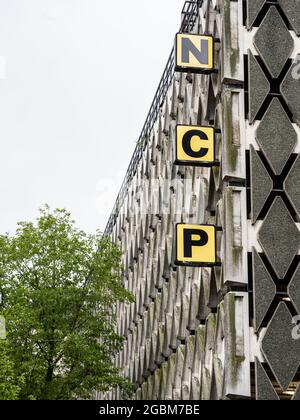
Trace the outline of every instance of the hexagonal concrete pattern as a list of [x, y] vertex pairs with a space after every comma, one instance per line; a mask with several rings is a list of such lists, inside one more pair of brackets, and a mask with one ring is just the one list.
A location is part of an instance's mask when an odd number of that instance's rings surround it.
[[278, 78], [286, 62], [292, 53], [294, 46], [294, 42], [283, 20], [275, 6], [272, 6], [262, 22], [254, 38], [254, 44], [273, 78]]
[[262, 350], [279, 384], [284, 391], [287, 390], [291, 382], [292, 382], [300, 364], [300, 340], [294, 340], [292, 334], [292, 330], [294, 326], [292, 322], [292, 316], [285, 303], [281, 302], [278, 307], [268, 327], [262, 343]]
[[299, 72], [297, 67], [299, 63], [298, 60], [294, 60], [293, 64], [291, 66], [289, 71], [286, 76], [281, 85], [281, 92], [287, 103], [293, 115], [295, 121], [300, 125], [300, 81], [298, 77]]
[[300, 233], [293, 219], [281, 198], [277, 197], [275, 200], [268, 213], [258, 234], [259, 241], [264, 251], [276, 272], [277, 276], [282, 279], [284, 278], [294, 258], [298, 253], [300, 245]]
[[270, 84], [259, 64], [257, 60], [250, 50], [248, 52], [249, 78], [249, 122], [253, 123], [257, 114], [264, 102], [270, 90]]
[[295, 210], [300, 217], [300, 156], [299, 154], [287, 177], [285, 181], [285, 190], [292, 203]]
[[297, 143], [297, 134], [285, 111], [280, 102], [277, 98], [274, 98], [271, 103], [258, 128], [256, 132], [256, 137], [257, 141], [268, 160], [275, 174], [280, 175], [283, 170], [286, 163], [294, 149]]
[[[279, 5], [280, 5], [288, 19], [292, 27], [298, 36], [300, 35], [300, 1], [298, 0], [278, 0]], [[254, 0], [249, 0], [252, 1]]]

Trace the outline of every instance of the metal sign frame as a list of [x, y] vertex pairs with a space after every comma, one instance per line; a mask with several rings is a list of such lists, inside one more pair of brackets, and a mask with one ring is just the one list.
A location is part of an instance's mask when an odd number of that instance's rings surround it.
[[[176, 141], [175, 150], [175, 165], [182, 166], [190, 166], [205, 167], [209, 167], [220, 166], [220, 162], [216, 160], [216, 134], [220, 134], [222, 132], [219, 130], [212, 126], [200, 126], [180, 124], [176, 124], [176, 130], [175, 143]], [[178, 133], [179, 135], [178, 130], [179, 127], [184, 127], [192, 129], [190, 130], [197, 129], [201, 132], [201, 129], [212, 129], [213, 131], [213, 159], [212, 161], [200, 160], [200, 158], [195, 158], [195, 160], [185, 160], [179, 159], [178, 154], [178, 140], [179, 142]]]
[[[199, 224], [177, 223], [176, 226], [175, 238], [176, 254], [175, 265], [179, 266], [196, 267], [209, 267], [220, 266], [221, 264], [222, 263], [218, 262], [217, 255], [217, 233], [220, 229], [214, 225], [210, 224]], [[200, 230], [199, 228], [205, 228], [209, 227], [214, 228], [214, 262], [208, 261], [210, 262], [204, 261], [187, 261], [179, 260], [178, 257], [178, 227], [181, 226], [190, 226]]]
[[[205, 35], [197, 34], [183, 33], [180, 32], [176, 34], [175, 41], [175, 71], [180, 72], [207, 74], [215, 73], [217, 71], [214, 67], [215, 57], [215, 49], [214, 45], [215, 41], [213, 35]], [[209, 57], [210, 57], [208, 65], [201, 65], [197, 66], [178, 64], [178, 47], [179, 37], [185, 37], [190, 39], [193, 38], [206, 39], [208, 40], [211, 47], [211, 51], [209, 51]]]

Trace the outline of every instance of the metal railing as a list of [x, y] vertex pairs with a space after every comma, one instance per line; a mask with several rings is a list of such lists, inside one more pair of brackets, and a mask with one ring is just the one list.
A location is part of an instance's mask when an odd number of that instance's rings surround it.
[[[121, 207], [128, 190], [129, 185], [136, 172], [139, 163], [142, 157], [143, 152], [147, 144], [152, 129], [157, 119], [166, 96], [174, 76], [175, 60], [174, 48], [173, 48], [170, 55], [157, 90], [152, 103], [148, 114], [140, 135], [138, 141], [124, 179], [113, 209], [108, 221], [104, 234], [108, 236], [110, 235], [115, 224]], [[182, 23], [179, 32], [186, 33], [193, 31], [197, 20], [199, 9], [202, 6], [203, 0], [190, 0], [185, 2], [182, 12]]]

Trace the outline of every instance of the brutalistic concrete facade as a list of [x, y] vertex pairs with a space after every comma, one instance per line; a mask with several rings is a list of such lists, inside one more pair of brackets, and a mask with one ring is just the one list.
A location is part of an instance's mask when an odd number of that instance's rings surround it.
[[[300, 51], [300, 0], [206, 0], [186, 2], [181, 32], [213, 35], [215, 42], [215, 73], [201, 74], [174, 72], [174, 54], [170, 58], [106, 232], [124, 251], [124, 284], [135, 295], [135, 304], [118, 306], [118, 333], [124, 337], [124, 350], [116, 357], [116, 364], [136, 385], [135, 399], [166, 400], [253, 399], [300, 399], [300, 333], [296, 326], [300, 309], [299, 229], [300, 205], [300, 61], [296, 59]], [[176, 251], [175, 229], [176, 223], [209, 224], [217, 226], [217, 255], [219, 267], [179, 267], [174, 264]], [[216, 153], [220, 166], [210, 168], [174, 165], [176, 124], [213, 126], [221, 131], [216, 134]], [[111, 399], [122, 397], [118, 391], [97, 397]]]

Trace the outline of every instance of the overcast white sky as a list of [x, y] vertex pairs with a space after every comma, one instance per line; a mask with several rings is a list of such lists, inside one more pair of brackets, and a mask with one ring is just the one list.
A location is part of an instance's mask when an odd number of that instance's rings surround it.
[[35, 219], [39, 207], [44, 203], [69, 209], [80, 227], [90, 232], [104, 228], [136, 143], [172, 46], [173, 41], [180, 24], [180, 13], [185, 0], [0, 0], [0, 198], [0, 233], [13, 232], [17, 221]]

